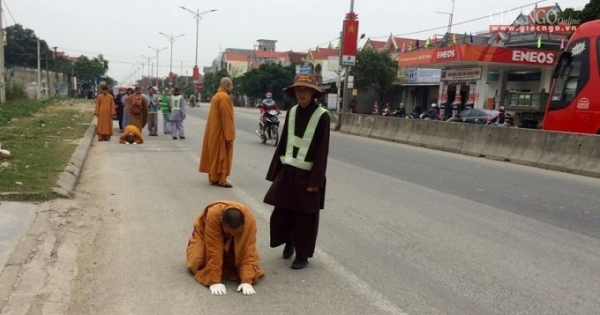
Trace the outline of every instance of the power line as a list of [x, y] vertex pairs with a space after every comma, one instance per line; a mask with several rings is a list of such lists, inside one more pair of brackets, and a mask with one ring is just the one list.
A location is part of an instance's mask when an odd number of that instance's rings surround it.
[[4, 4], [4, 5], [9, 13], [9, 16], [10, 14], [12, 21], [13, 19], [13, 24], [17, 24], [16, 21], [13, 16], [5, 0], [2, 0]]

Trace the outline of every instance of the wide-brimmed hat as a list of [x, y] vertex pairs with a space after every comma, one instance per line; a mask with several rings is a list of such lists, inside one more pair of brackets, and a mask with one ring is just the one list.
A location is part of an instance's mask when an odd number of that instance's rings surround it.
[[313, 96], [315, 98], [320, 98], [325, 95], [324, 91], [316, 85], [316, 80], [314, 76], [310, 74], [298, 74], [294, 79], [294, 84], [284, 89], [284, 91], [288, 97], [293, 98], [291, 99], [296, 99], [294, 88], [297, 87], [307, 87], [313, 89], [315, 92]]

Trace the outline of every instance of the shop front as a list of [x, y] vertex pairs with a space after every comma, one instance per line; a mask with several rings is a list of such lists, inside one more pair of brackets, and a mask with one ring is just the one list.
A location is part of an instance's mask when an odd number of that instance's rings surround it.
[[420, 50], [400, 54], [398, 58], [398, 67], [417, 67], [436, 68], [441, 70], [437, 99], [442, 109], [447, 105], [452, 105], [453, 115], [467, 108], [482, 108], [493, 109], [505, 104], [509, 99], [510, 93], [549, 90], [551, 82], [551, 73], [559, 51], [541, 50], [464, 44], [455, 46]]

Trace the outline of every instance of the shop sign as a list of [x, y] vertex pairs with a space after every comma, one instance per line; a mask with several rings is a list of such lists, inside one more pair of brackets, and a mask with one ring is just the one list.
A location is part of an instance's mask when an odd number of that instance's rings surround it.
[[445, 70], [441, 71], [441, 81], [465, 81], [480, 80], [482, 75], [482, 67], [475, 67], [471, 68], [453, 69]]
[[413, 68], [408, 68], [408, 72], [407, 83], [412, 84], [440, 83], [441, 69]]

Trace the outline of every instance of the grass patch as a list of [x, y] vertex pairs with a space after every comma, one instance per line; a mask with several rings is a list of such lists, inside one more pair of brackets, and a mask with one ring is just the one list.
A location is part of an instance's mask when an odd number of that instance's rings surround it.
[[63, 103], [67, 101], [75, 101], [70, 98], [51, 98], [53, 99], [42, 100], [22, 99], [10, 101], [0, 105], [0, 126], [6, 125], [12, 120], [30, 116], [36, 113], [40, 110], [50, 105], [55, 105]]
[[[81, 106], [60, 105], [58, 101], [39, 101], [41, 110], [34, 114], [0, 126], [0, 141], [2, 148], [11, 151], [12, 158], [8, 160], [0, 160], [0, 200], [43, 201], [56, 198], [58, 195], [53, 192], [59, 174], [64, 170], [76, 148], [78, 141], [84, 134], [93, 118], [92, 106], [88, 104]], [[36, 106], [30, 105], [30, 111]]]

